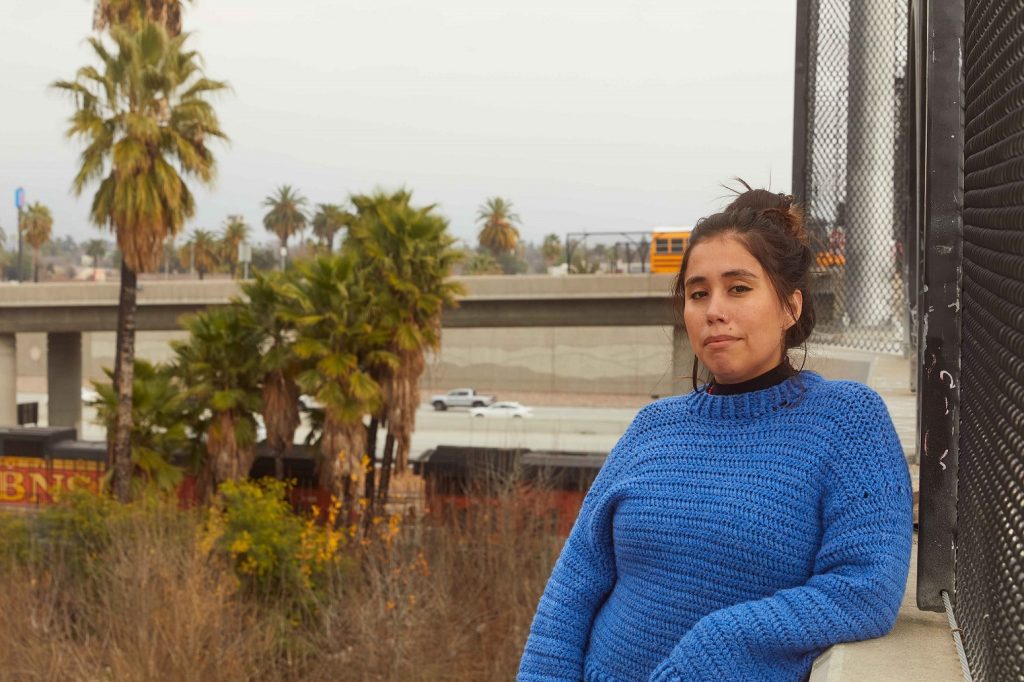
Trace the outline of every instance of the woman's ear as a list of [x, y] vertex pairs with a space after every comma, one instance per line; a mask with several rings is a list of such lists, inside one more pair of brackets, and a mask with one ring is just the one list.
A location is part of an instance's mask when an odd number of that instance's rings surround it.
[[801, 290], [796, 289], [789, 298], [786, 313], [791, 315], [787, 320], [784, 328], [787, 330], [797, 323], [800, 317], [802, 312], [803, 294]]

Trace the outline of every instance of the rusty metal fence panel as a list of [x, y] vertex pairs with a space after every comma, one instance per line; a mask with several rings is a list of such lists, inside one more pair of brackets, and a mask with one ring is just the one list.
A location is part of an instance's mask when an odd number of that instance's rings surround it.
[[908, 0], [799, 0], [798, 5], [796, 112], [794, 119], [794, 193], [803, 201], [819, 267], [826, 271], [830, 280], [829, 306], [822, 306], [814, 341], [873, 351], [898, 353], [907, 352], [910, 344], [904, 260], [910, 195], [907, 171], [909, 120], [906, 95], [908, 59]]

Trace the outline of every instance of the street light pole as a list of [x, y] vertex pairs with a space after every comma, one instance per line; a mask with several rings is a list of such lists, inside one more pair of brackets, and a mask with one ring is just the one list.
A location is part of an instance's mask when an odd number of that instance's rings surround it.
[[22, 270], [23, 258], [22, 251], [23, 253], [22, 235], [23, 211], [19, 206], [17, 216], [18, 245], [17, 268], [17, 279], [20, 284], [23, 280], [23, 274]]
[[15, 191], [15, 203], [17, 210], [18, 253], [16, 266], [17, 274], [17, 280], [20, 284], [23, 280], [22, 264], [23, 256], [22, 236], [23, 228], [23, 208], [25, 201], [25, 192], [23, 188], [19, 187]]

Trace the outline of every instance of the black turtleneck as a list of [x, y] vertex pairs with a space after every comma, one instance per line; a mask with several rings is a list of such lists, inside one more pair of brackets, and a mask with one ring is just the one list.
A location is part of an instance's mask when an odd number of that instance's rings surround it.
[[793, 375], [797, 374], [797, 370], [793, 368], [789, 361], [786, 359], [774, 368], [754, 378], [734, 384], [723, 384], [713, 380], [707, 391], [710, 395], [733, 395], [766, 389], [781, 383]]

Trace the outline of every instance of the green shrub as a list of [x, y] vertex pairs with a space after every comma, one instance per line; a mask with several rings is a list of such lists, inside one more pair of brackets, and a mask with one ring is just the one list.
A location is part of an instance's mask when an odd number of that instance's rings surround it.
[[54, 505], [40, 509], [36, 533], [41, 549], [45, 551], [47, 562], [57, 562], [72, 574], [87, 575], [93, 572], [93, 564], [109, 545], [114, 536], [112, 526], [117, 519], [124, 516], [128, 507], [117, 503], [110, 497], [85, 490], [64, 492]]
[[308, 598], [320, 585], [328, 570], [342, 565], [340, 551], [344, 532], [334, 529], [337, 505], [328, 512], [328, 522], [322, 525], [316, 523], [314, 518], [304, 519], [293, 511], [288, 500], [288, 484], [270, 478], [256, 482], [244, 481], [227, 481], [219, 487], [219, 504], [211, 511], [207, 531], [214, 547], [230, 560], [239, 579], [257, 595], [267, 597], [280, 597], [301, 602]]
[[22, 514], [2, 512], [0, 516], [0, 561], [6, 565], [13, 563], [26, 563], [31, 555], [31, 542], [32, 536], [29, 518]]

